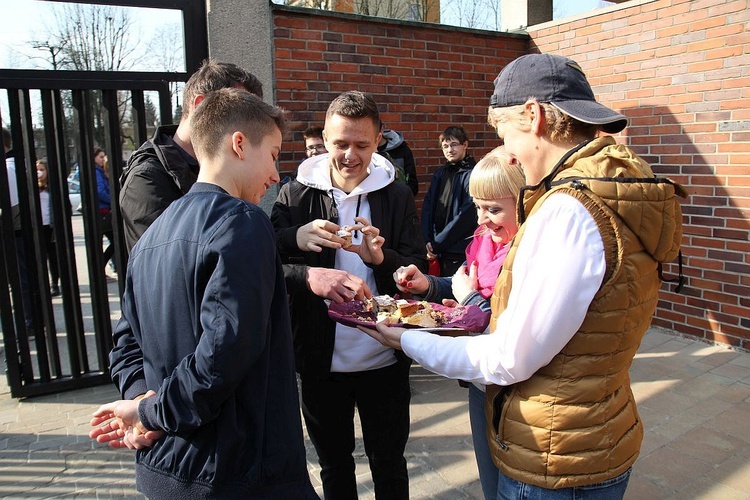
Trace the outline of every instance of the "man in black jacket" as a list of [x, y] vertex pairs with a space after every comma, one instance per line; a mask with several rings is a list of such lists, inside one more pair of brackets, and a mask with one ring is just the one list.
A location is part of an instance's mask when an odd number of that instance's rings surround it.
[[476, 212], [473, 200], [469, 192], [469, 181], [472, 169], [476, 163], [474, 159], [468, 152], [469, 143], [468, 136], [464, 128], [460, 126], [448, 126], [439, 137], [442, 151], [447, 162], [434, 173], [427, 193], [423, 201], [421, 226], [426, 245], [427, 259], [431, 261], [438, 259], [440, 266], [440, 276], [453, 276], [465, 260], [465, 250], [470, 241], [477, 226]]
[[158, 127], [153, 138], [142, 145], [129, 159], [120, 179], [121, 190], [119, 198], [127, 249], [129, 253], [137, 241], [160, 214], [174, 201], [187, 193], [196, 181], [199, 165], [194, 153], [191, 136], [192, 132], [190, 120], [192, 113], [208, 93], [223, 88], [241, 88], [262, 98], [262, 85], [256, 77], [234, 64], [218, 62], [209, 59], [192, 75], [186, 84], [183, 95], [183, 114], [179, 124]]
[[[325, 497], [329, 499], [357, 498], [354, 452], [354, 410], [358, 411], [377, 498], [408, 499], [408, 477], [404, 452], [409, 432], [410, 389], [408, 380], [410, 361], [369, 338], [357, 329], [335, 323], [328, 317], [326, 299], [341, 303], [373, 295], [398, 293], [392, 275], [398, 267], [414, 264], [425, 271], [426, 263], [414, 198], [407, 185], [395, 181], [395, 170], [392, 164], [376, 153], [381, 127], [377, 105], [370, 95], [352, 91], [341, 94], [328, 107], [323, 135], [328, 153], [311, 157], [300, 165], [296, 179], [282, 186], [271, 216], [290, 294], [296, 368], [300, 376], [303, 414], [308, 432], [318, 454]], [[353, 226], [352, 245], [344, 250], [345, 240], [335, 234], [343, 226]]]
[[387, 158], [397, 169], [397, 180], [406, 183], [410, 188], [415, 197], [418, 194], [419, 184], [414, 157], [412, 152], [401, 133], [384, 127], [381, 139], [378, 146], [378, 153]]

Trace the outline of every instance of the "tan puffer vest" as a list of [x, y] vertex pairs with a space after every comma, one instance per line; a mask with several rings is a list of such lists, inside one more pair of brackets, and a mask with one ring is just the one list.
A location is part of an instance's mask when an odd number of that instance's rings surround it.
[[[587, 208], [598, 225], [604, 243], [607, 268], [602, 286], [594, 298], [582, 326], [560, 353], [527, 380], [508, 387], [488, 386], [487, 394], [488, 439], [495, 463], [506, 475], [519, 481], [550, 489], [594, 484], [618, 476], [634, 463], [639, 453], [643, 430], [631, 390], [628, 371], [655, 309], [660, 285], [656, 263], [672, 261], [677, 255], [681, 238], [681, 212], [674, 193], [685, 195], [681, 187], [668, 181], [655, 182], [650, 168], [627, 148], [607, 137], [592, 141], [574, 153], [544, 181], [524, 194], [523, 205], [519, 210], [519, 220], [533, 215], [548, 197], [562, 193], [575, 197]], [[497, 316], [505, 309], [512, 284], [513, 260], [526, 228], [522, 224], [506, 259], [491, 300], [493, 314], [489, 331], [494, 331]], [[643, 182], [630, 182], [635, 178]]]

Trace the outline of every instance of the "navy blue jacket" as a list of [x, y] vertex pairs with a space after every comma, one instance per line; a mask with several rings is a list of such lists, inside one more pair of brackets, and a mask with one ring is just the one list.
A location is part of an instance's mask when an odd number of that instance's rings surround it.
[[[449, 207], [438, 206], [440, 194], [438, 190], [440, 180], [446, 169], [452, 167], [448, 162], [436, 171], [431, 180], [428, 191], [423, 201], [421, 225], [423, 237], [426, 243], [431, 243], [434, 251], [439, 254], [463, 255], [467, 246], [471, 241], [474, 231], [477, 227], [477, 218], [473, 200], [469, 193], [469, 180], [471, 172], [476, 162], [468, 155], [458, 163], [458, 171], [453, 179], [452, 199]], [[449, 210], [445, 227], [435, 227], [435, 215], [439, 210]]]
[[137, 488], [150, 498], [316, 498], [307, 473], [292, 347], [291, 328], [283, 270], [276, 251], [272, 226], [261, 208], [231, 196], [216, 185], [196, 183], [188, 194], [171, 204], [138, 241], [130, 258], [120, 320], [114, 334], [114, 348], [110, 356], [112, 377], [124, 398], [131, 399], [151, 388], [158, 394], [141, 402], [138, 415], [146, 428], [166, 432], [151, 448], [136, 452]]

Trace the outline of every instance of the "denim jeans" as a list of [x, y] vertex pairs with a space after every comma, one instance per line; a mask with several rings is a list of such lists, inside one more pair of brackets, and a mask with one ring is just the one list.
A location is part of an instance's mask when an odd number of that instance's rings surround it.
[[409, 407], [411, 396], [409, 382], [409, 365], [403, 360], [393, 365], [375, 370], [350, 373], [333, 373], [326, 377], [301, 376], [301, 404], [307, 430], [318, 455], [325, 499], [330, 500], [349, 500], [358, 498], [353, 454], [355, 447], [354, 414], [355, 407], [359, 413], [364, 444], [372, 475], [376, 499], [409, 500], [408, 474], [404, 451], [408, 439], [410, 422]]
[[498, 470], [492, 459], [486, 435], [486, 418], [484, 407], [485, 393], [473, 384], [469, 384], [469, 412], [473, 445], [478, 468], [480, 481], [485, 500], [494, 500], [497, 496]]
[[621, 500], [624, 496], [631, 472], [629, 468], [626, 472], [614, 478], [595, 484], [583, 486], [557, 489], [548, 489], [517, 481], [506, 476], [499, 470], [499, 478], [497, 500]]

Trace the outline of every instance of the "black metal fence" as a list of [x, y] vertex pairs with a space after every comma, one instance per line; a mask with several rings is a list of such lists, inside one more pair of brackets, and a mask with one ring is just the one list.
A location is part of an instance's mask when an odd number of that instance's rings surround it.
[[[6, 161], [0, 167], [0, 226], [3, 238], [0, 247], [0, 320], [8, 381], [12, 397], [25, 397], [85, 387], [110, 382], [107, 357], [112, 345], [112, 322], [119, 314], [119, 299], [123, 292], [125, 272], [121, 272], [116, 283], [108, 283], [103, 252], [103, 224], [99, 209], [93, 151], [95, 146], [103, 147], [109, 159], [109, 180], [115, 269], [126, 270], [126, 254], [119, 209], [119, 179], [124, 163], [118, 98], [126, 97], [133, 117], [135, 142], [139, 144], [147, 140], [145, 93], [156, 92], [162, 124], [172, 123], [172, 109], [169, 84], [184, 81], [207, 55], [205, 4], [197, 0], [175, 1], [156, 0], [151, 2], [125, 1], [119, 5], [183, 9], [184, 31], [193, 35], [185, 43], [186, 73], [96, 72], [22, 70], [0, 70], [0, 90], [7, 93], [9, 116], [0, 116], [2, 123], [10, 125], [13, 146], [11, 156], [16, 176], [9, 179]], [[36, 169], [38, 151], [45, 151], [48, 164], [50, 219], [49, 230], [43, 225]], [[78, 165], [83, 233], [73, 231], [80, 219], [73, 219], [77, 207], [71, 205], [68, 178], [73, 154]], [[102, 102], [104, 122], [104, 145], [94, 142], [92, 101]], [[50, 286], [49, 264], [53, 258], [59, 270], [60, 296], [53, 296]], [[55, 242], [53, 255], [47, 255], [45, 231], [50, 231]], [[10, 182], [16, 180], [18, 203], [15, 211], [11, 204]], [[20, 214], [14, 224], [13, 213]]]

